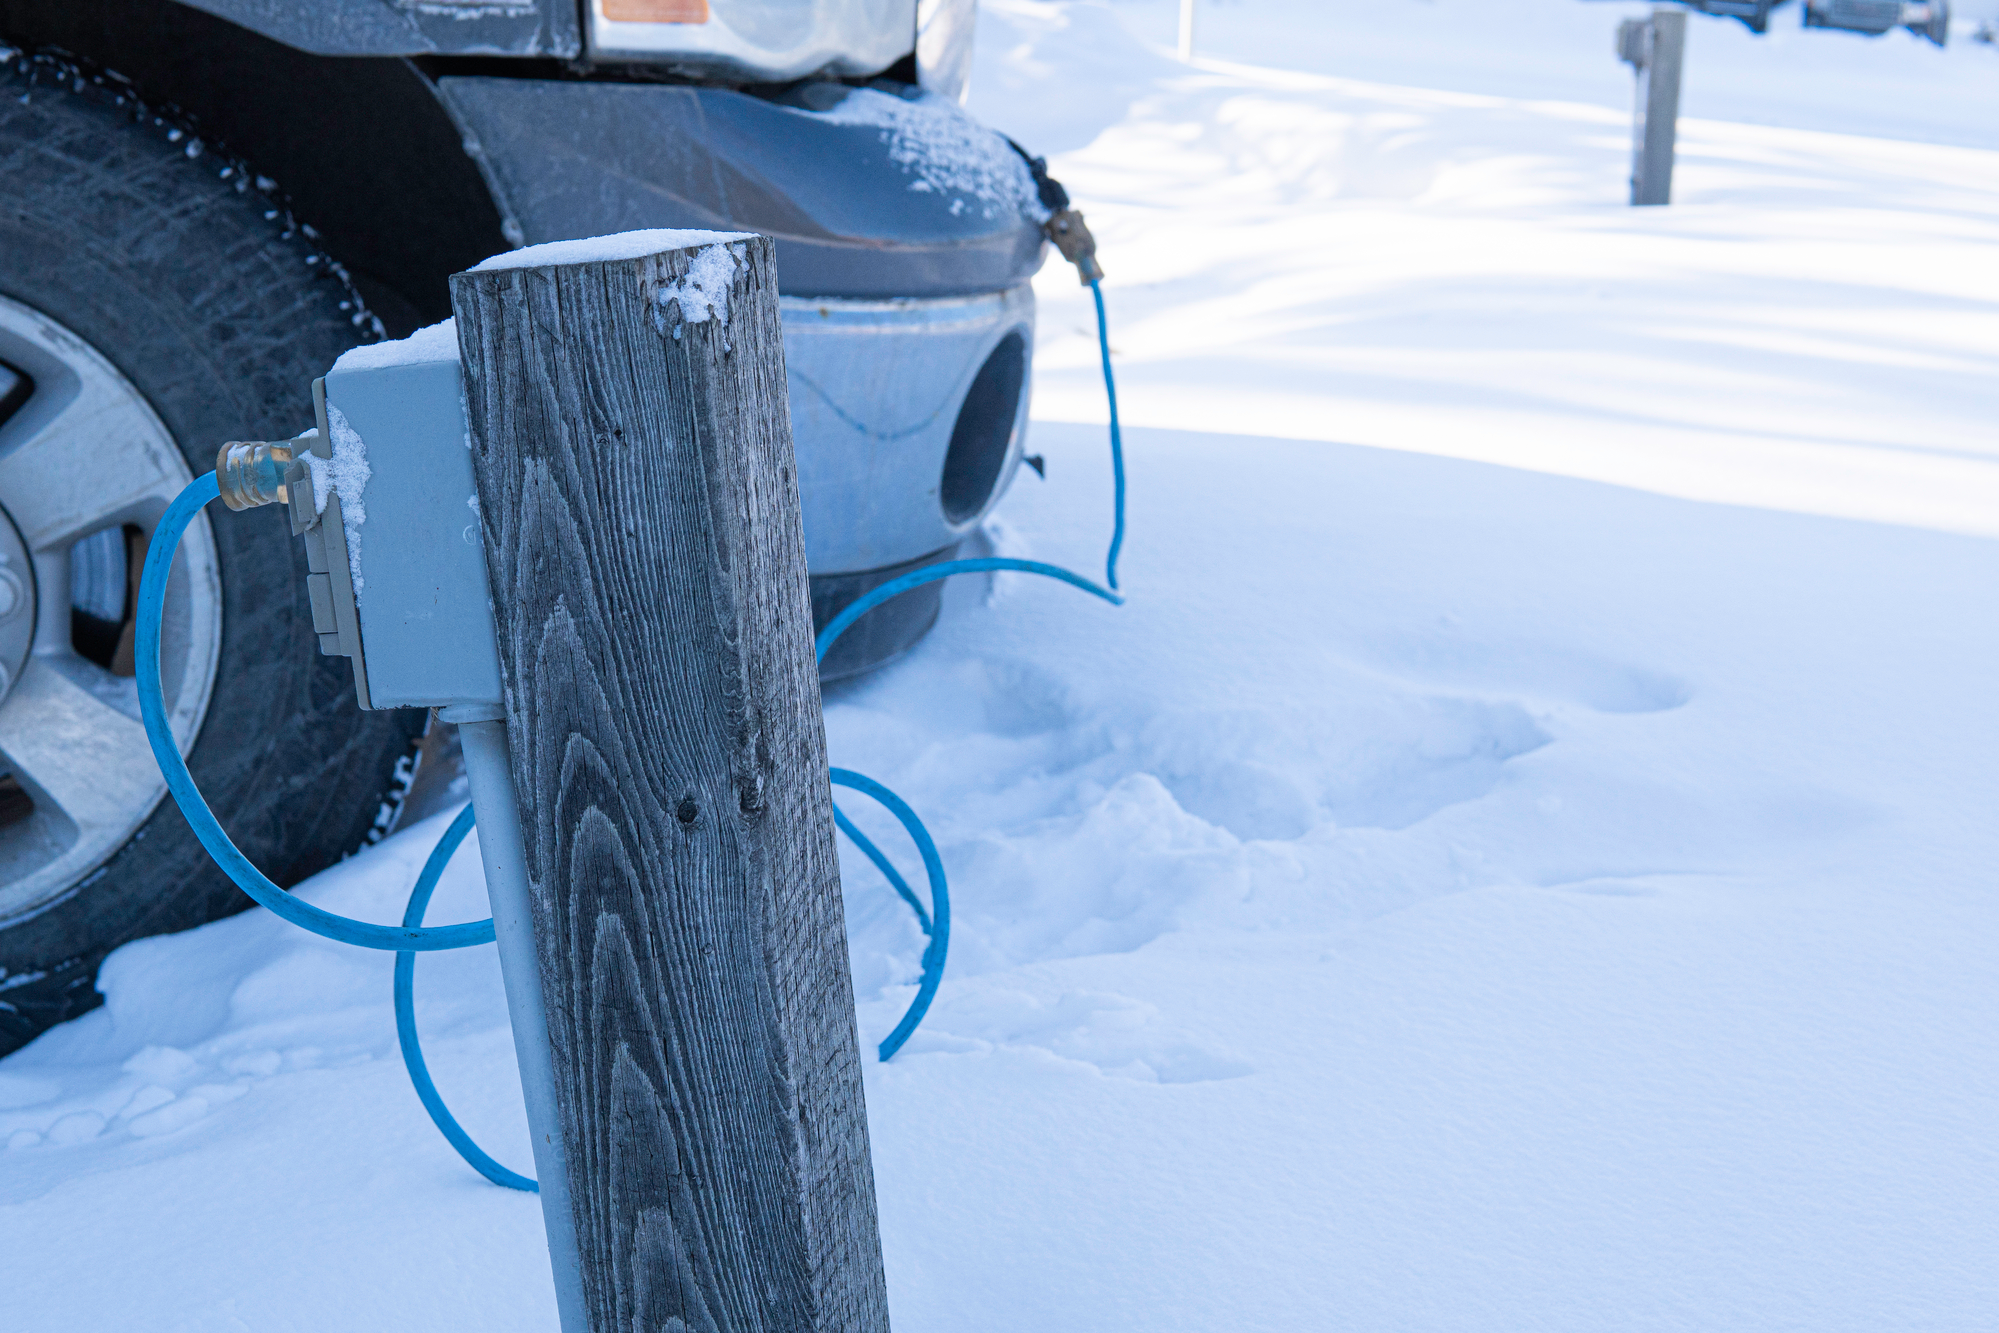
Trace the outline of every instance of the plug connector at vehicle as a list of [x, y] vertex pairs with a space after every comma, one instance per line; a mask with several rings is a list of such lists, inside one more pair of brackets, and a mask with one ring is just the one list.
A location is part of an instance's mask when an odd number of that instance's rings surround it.
[[1096, 258], [1096, 243], [1085, 222], [1082, 212], [1073, 208], [1065, 208], [1055, 213], [1044, 225], [1044, 230], [1065, 260], [1076, 266], [1081, 283], [1087, 286], [1104, 278], [1104, 272]]

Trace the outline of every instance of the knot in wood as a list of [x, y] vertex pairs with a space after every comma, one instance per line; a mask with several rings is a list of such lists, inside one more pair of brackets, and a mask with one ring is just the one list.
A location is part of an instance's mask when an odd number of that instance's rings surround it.
[[682, 797], [676, 809], [676, 816], [683, 825], [691, 825], [698, 818], [698, 807], [692, 796]]

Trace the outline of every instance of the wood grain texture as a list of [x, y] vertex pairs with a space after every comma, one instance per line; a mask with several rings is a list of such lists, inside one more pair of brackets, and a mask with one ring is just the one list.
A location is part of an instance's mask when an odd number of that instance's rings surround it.
[[727, 318], [688, 324], [667, 292], [686, 276], [693, 250], [611, 262], [458, 274], [452, 278], [477, 482], [563, 1128], [593, 1331], [887, 1330], [888, 1324], [789, 424], [772, 242], [740, 241]]

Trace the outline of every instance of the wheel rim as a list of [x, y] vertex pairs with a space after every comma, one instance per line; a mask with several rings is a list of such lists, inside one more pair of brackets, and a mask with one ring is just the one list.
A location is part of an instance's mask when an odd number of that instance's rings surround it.
[[[77, 651], [74, 611], [101, 613], [113, 604], [128, 618], [137, 588], [107, 601], [107, 580], [118, 570], [104, 560], [107, 530], [128, 533], [140, 550], [169, 503], [192, 478], [179, 447], [139, 391], [83, 338], [31, 307], [0, 296], [0, 361], [13, 375], [0, 377], [0, 401], [19, 401], [0, 423], [0, 561], [25, 589], [25, 603], [0, 621], [0, 663], [9, 673], [0, 696], [0, 772], [10, 779], [0, 799], [0, 926], [44, 910], [80, 886], [138, 830], [166, 793], [139, 720], [134, 683]], [[221, 589], [214, 538], [204, 515], [187, 529], [172, 569], [163, 627], [162, 682], [174, 734], [184, 754], [191, 749], [210, 702], [220, 657]], [[23, 401], [13, 376], [33, 386]]]

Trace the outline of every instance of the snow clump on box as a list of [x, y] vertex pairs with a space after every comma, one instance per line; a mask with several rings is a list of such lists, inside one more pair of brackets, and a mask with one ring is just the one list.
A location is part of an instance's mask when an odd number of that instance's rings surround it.
[[333, 369], [344, 372], [387, 368], [395, 366], [460, 360], [454, 319], [448, 319], [420, 329], [402, 339], [357, 346], [344, 353], [336, 360]]
[[332, 447], [332, 458], [322, 458], [310, 450], [298, 455], [311, 471], [316, 512], [323, 513], [329, 494], [337, 491], [342, 500], [341, 517], [346, 539], [353, 590], [358, 600], [364, 584], [360, 566], [360, 528], [367, 518], [362, 495], [372, 472], [367, 459], [365, 442], [337, 407], [328, 402], [326, 410]]

